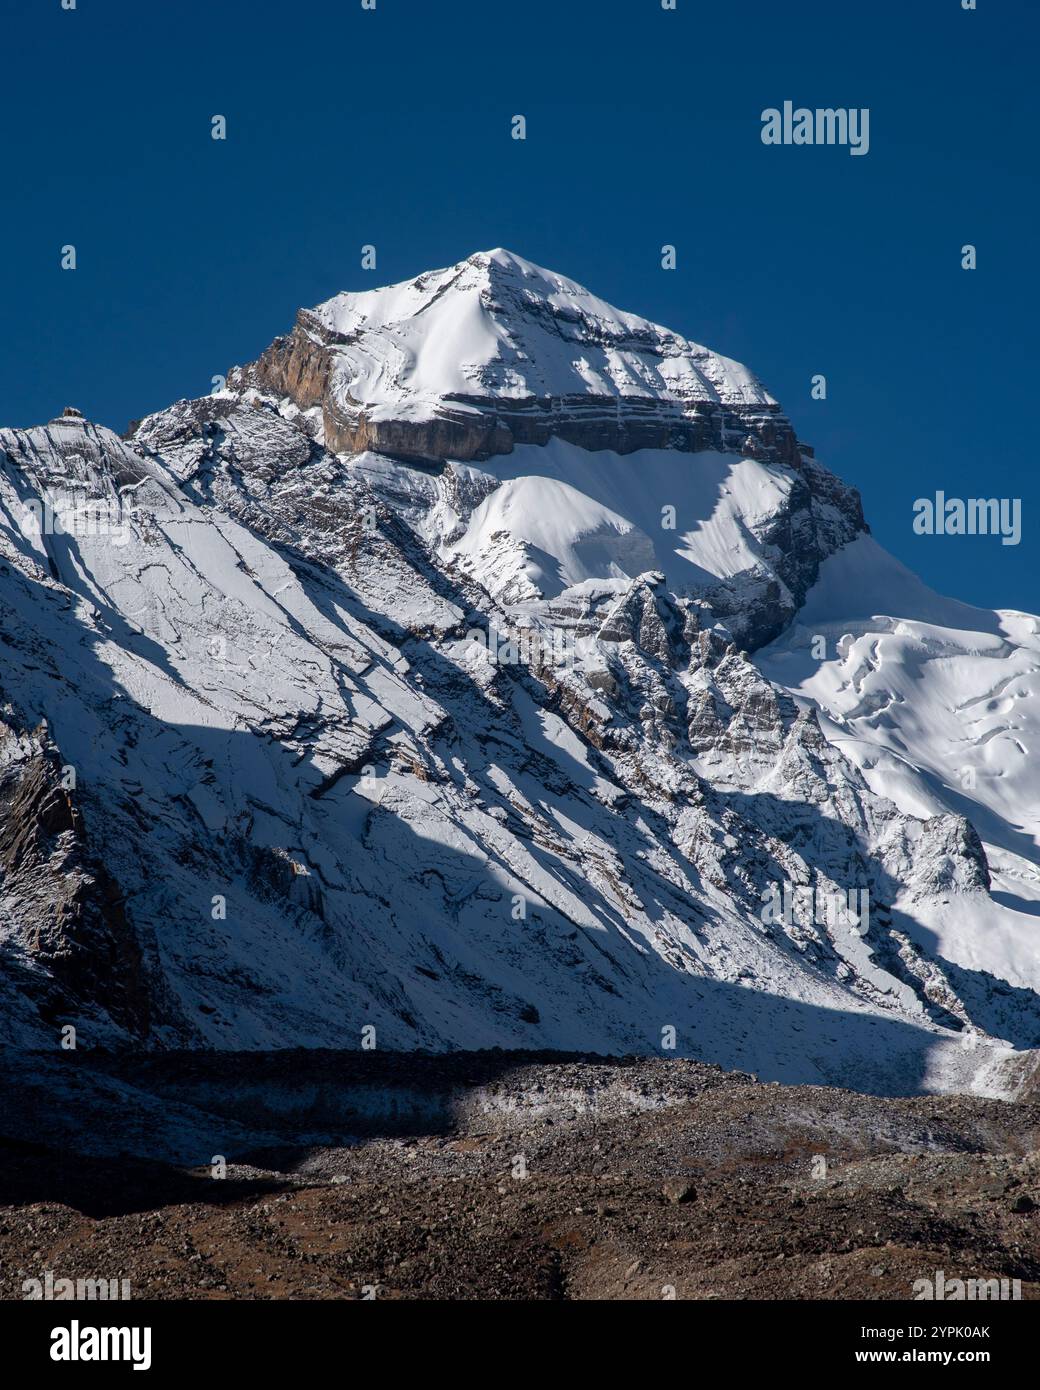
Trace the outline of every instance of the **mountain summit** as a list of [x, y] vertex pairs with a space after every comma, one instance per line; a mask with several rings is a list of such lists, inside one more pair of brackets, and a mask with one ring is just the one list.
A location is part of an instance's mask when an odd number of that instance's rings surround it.
[[[858, 494], [816, 464], [778, 405], [748, 369], [643, 318], [620, 312], [576, 283], [499, 248], [385, 289], [340, 295], [298, 315], [294, 329], [249, 366], [231, 371], [231, 391], [278, 400], [285, 416], [337, 454], [368, 455], [438, 467], [446, 461], [479, 462], [508, 485], [454, 542], [492, 592], [546, 594], [580, 578], [610, 577], [613, 550], [624, 548], [631, 575], [636, 554], [680, 587], [712, 588], [715, 607], [751, 646], [777, 634], [815, 581], [821, 560], [865, 528]], [[586, 559], [556, 554], [544, 518], [569, 515]], [[712, 499], [735, 454], [745, 462], [732, 476], [731, 504], [712, 510]], [[518, 472], [549, 474], [557, 483], [552, 498], [511, 476]], [[661, 507], [675, 508], [678, 547], [663, 533]], [[699, 454], [697, 471], [677, 467], [675, 452]], [[559, 563], [531, 568], [524, 549]], [[527, 468], [528, 447], [545, 448], [536, 468]], [[579, 473], [593, 510], [570, 486]], [[618, 502], [639, 528], [615, 520]], [[510, 525], [498, 514], [508, 503]], [[448, 537], [426, 533], [436, 545]]]
[[683, 404], [776, 406], [748, 369], [635, 315], [621, 313], [580, 285], [502, 249], [478, 253], [453, 266], [372, 293], [340, 294], [311, 311], [311, 316], [339, 344], [341, 397], [375, 408], [392, 405], [402, 397], [414, 406], [467, 397], [505, 402], [576, 397]]
[[1035, 784], [1026, 753], [1040, 720], [1038, 620], [955, 605], [928, 591], [869, 537], [857, 495], [800, 444], [780, 407], [747, 369], [598, 299], [574, 283], [499, 249], [383, 290], [340, 295], [308, 311], [254, 363], [231, 370], [226, 390], [148, 416], [126, 440], [73, 415], [29, 431], [0, 430], [0, 590], [5, 616], [0, 676], [0, 1036], [10, 1044], [46, 1048], [71, 1023], [82, 1047], [359, 1047], [365, 1029], [385, 1048], [549, 1047], [614, 1053], [672, 1051], [775, 1078], [899, 1092], [964, 1088], [1010, 1096], [1030, 1084], [1040, 1038], [1040, 971], [1033, 943], [1039, 891]]
[[794, 436], [775, 402], [748, 369], [645, 319], [618, 311], [580, 285], [500, 248], [382, 290], [340, 294], [311, 310], [300, 310], [293, 333], [277, 342], [244, 378], [291, 395], [304, 408], [320, 406], [326, 441], [345, 449], [378, 448], [419, 460], [484, 458], [509, 451], [515, 443], [542, 443], [554, 436], [591, 448], [614, 448], [623, 453], [642, 447], [704, 448], [738, 434], [764, 456], [792, 452]]

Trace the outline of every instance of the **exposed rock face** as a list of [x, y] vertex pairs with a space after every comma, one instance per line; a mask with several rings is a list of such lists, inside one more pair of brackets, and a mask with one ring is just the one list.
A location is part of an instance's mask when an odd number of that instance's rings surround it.
[[[339, 296], [312, 310], [299, 310], [295, 327], [249, 366], [233, 369], [228, 382], [235, 390], [254, 385], [268, 395], [290, 398], [301, 411], [319, 409], [325, 443], [336, 452], [374, 451], [421, 463], [482, 460], [511, 451], [518, 444], [542, 445], [557, 437], [585, 449], [629, 453], [642, 449], [737, 452], [804, 470], [811, 485], [847, 503], [850, 489], [820, 469], [803, 469], [807, 446], [800, 446], [786, 415], [747, 369], [646, 320], [617, 312], [577, 284], [503, 251], [493, 251], [385, 291]], [[553, 369], [553, 363], [573, 358], [576, 344], [583, 354], [580, 371]]]
[[[693, 453], [712, 449], [737, 452], [800, 467], [802, 451], [791, 425], [773, 401], [750, 404], [697, 399], [666, 401], [654, 395], [619, 397], [588, 392], [557, 396], [526, 396], [518, 398], [448, 392], [438, 398], [436, 414], [427, 419], [409, 418], [405, 400], [397, 418], [383, 406], [377, 412], [351, 396], [349, 385], [338, 376], [340, 350], [363, 342], [363, 335], [335, 333], [324, 325], [314, 311], [299, 310], [293, 331], [274, 342], [253, 365], [234, 368], [227, 379], [233, 390], [254, 386], [268, 395], [290, 398], [301, 410], [320, 408], [324, 442], [336, 452], [358, 453], [369, 450], [420, 463], [481, 460], [509, 452], [518, 444], [542, 445], [557, 437], [586, 449], [630, 453], [643, 448], [670, 449]], [[641, 349], [649, 355], [662, 355], [662, 349], [648, 333]]]
[[[142, 421], [128, 441], [71, 416], [34, 431], [0, 431], [0, 591], [6, 608], [0, 678], [11, 747], [0, 778], [3, 1038], [48, 1047], [58, 1021], [76, 1022], [86, 1046], [146, 1037], [153, 1047], [355, 1046], [371, 1026], [382, 1048], [543, 1045], [645, 1053], [665, 1046], [767, 1076], [901, 1088], [1001, 1085], [983, 1065], [1040, 1042], [1040, 1005], [1027, 989], [1006, 993], [929, 951], [915, 913], [940, 897], [993, 913], [985, 848], [964, 815], [900, 810], [835, 746], [811, 702], [768, 680], [747, 656], [794, 612], [827, 556], [861, 532], [858, 497], [787, 439], [777, 405], [745, 369], [593, 299], [577, 286], [495, 253], [388, 291], [330, 301], [215, 397], [179, 403]], [[868, 895], [856, 930], [819, 909], [771, 914], [763, 906], [775, 888]], [[338, 423], [377, 433], [353, 441], [410, 440], [429, 466], [344, 449]], [[978, 1056], [959, 1044], [965, 1026], [1004, 1041]], [[65, 797], [58, 772], [73, 766], [78, 790]], [[688, 451], [708, 421], [719, 422], [700, 453]]]
[[42, 1017], [54, 1021], [74, 1008], [104, 1014], [131, 1036], [142, 1037], [148, 1032], [150, 1004], [140, 944], [127, 917], [120, 887], [92, 853], [84, 817], [69, 786], [76, 770], [61, 765], [58, 752], [42, 729], [28, 735], [0, 719], [0, 880], [3, 886], [5, 954], [12, 952], [14, 969], [19, 969], [18, 954], [24, 953], [28, 968], [24, 983]]

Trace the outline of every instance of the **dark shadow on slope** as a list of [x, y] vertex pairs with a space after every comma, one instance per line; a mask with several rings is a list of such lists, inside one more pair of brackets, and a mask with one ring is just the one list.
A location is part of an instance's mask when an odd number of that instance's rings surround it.
[[1000, 905], [1012, 911], [1035, 917], [1040, 917], [1040, 900], [1025, 899], [1001, 890], [991, 890], [990, 897]]
[[107, 1218], [179, 1204], [214, 1206], [233, 1205], [282, 1191], [286, 1185], [275, 1178], [242, 1179], [195, 1176], [174, 1167], [127, 1153], [107, 1158], [0, 1138], [0, 1206], [16, 1207], [39, 1203], [60, 1203], [93, 1218]]
[[[989, 972], [958, 966], [943, 957], [937, 934], [891, 906], [902, 889], [875, 857], [865, 854], [852, 831], [840, 822], [822, 815], [817, 808], [807, 803], [786, 801], [770, 793], [718, 792], [716, 797], [744, 815], [753, 807], [766, 809], [775, 833], [797, 849], [810, 848], [817, 853], [822, 849], [835, 861], [844, 852], [849, 871], [842, 884], [849, 888], [869, 887], [872, 895], [872, 912], [881, 907], [890, 915], [892, 926], [909, 937], [921, 951], [942, 969], [956, 994], [964, 1001], [977, 1026], [1023, 1050], [1040, 1045], [1040, 999], [1034, 991], [1012, 985]], [[886, 954], [878, 963], [899, 976], [900, 964], [883, 928], [872, 927], [866, 938], [868, 946], [887, 947]], [[904, 971], [901, 978], [913, 987], [938, 1022], [958, 1026], [945, 1010], [931, 1007], [911, 975]], [[998, 903], [1006, 895], [992, 894]]]
[[87, 586], [80, 574], [91, 572], [83, 559], [76, 536], [57, 532], [47, 537], [50, 565], [55, 577], [67, 588], [94, 607], [110, 631], [112, 640], [122, 648], [155, 665], [169, 679], [180, 686], [185, 683], [171, 664], [163, 647], [138, 628], [132, 626], [105, 599], [100, 590]]
[[[893, 912], [893, 924], [908, 935], [943, 971], [959, 998], [963, 1000], [976, 1027], [997, 1038], [1005, 1040], [1018, 1049], [1040, 1048], [1040, 1001], [1033, 990], [1012, 984], [988, 972], [959, 965], [942, 956], [940, 939], [934, 931], [898, 912]], [[998, 901], [1006, 895], [992, 894]]]
[[[571, 1123], [576, 1091], [583, 1091], [593, 1115], [600, 1097], [606, 1097], [606, 1115], [617, 1114], [618, 1096], [630, 1091], [630, 1106], [696, 1104], [707, 1088], [748, 1086], [752, 1079], [686, 1060], [656, 1061], [663, 1073], [648, 1093], [642, 1073], [647, 1058], [545, 1051], [373, 1052], [313, 1049], [234, 1053], [92, 1054], [58, 1061], [52, 1054], [8, 1053], [0, 1109], [0, 1206], [57, 1201], [94, 1216], [110, 1216], [179, 1203], [226, 1205], [282, 1189], [279, 1178], [214, 1179], [207, 1171], [217, 1145], [227, 1162], [291, 1172], [315, 1149], [354, 1146], [371, 1139], [444, 1137], [472, 1131], [484, 1113], [491, 1129], [500, 1103], [515, 1118], [528, 1110], [532, 1126]], [[778, 1039], [808, 1037], [810, 1050], [822, 1054], [851, 1028], [861, 1034], [861, 1056], [849, 1065], [857, 1092], [891, 1095], [891, 1086], [872, 1086], [867, 1056], [904, 1050], [908, 1061], [922, 1056], [919, 1030], [894, 1020], [827, 1011], [765, 995], [748, 1001], [740, 988], [702, 981], [749, 1024], [770, 1026]], [[23, 1081], [39, 1101], [32, 1122], [34, 1141], [5, 1133]], [[58, 1074], [66, 1064], [76, 1069], [78, 1095], [91, 1100], [78, 1115]], [[546, 1088], [541, 1066], [559, 1069], [558, 1092]], [[712, 1050], [714, 1038], [704, 1036], [703, 1050]]]
[[[915, 769], [939, 801], [949, 808], [952, 813], [962, 816], [972, 824], [982, 840], [1030, 862], [1036, 854], [1036, 843], [1028, 833], [1018, 828], [983, 803], [972, 799], [940, 779], [935, 773], [927, 769]], [[1026, 911], [1031, 909], [1011, 903], [1016, 911]], [[1034, 909], [1040, 914], [1040, 903]]]

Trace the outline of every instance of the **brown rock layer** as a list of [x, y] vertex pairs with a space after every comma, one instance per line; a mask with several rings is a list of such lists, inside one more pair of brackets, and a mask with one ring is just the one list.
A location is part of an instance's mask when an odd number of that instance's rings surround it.
[[690, 452], [709, 450], [731, 451], [800, 468], [802, 451], [791, 424], [776, 405], [728, 406], [707, 402], [667, 403], [651, 397], [578, 395], [510, 400], [474, 395], [446, 395], [435, 416], [427, 420], [373, 418], [363, 404], [339, 401], [331, 390], [336, 346], [349, 344], [350, 337], [331, 332], [305, 310], [299, 310], [293, 331], [275, 340], [253, 365], [232, 369], [227, 382], [234, 388], [255, 387], [266, 393], [290, 398], [301, 410], [321, 406], [326, 445], [335, 452], [375, 451], [410, 461], [428, 463], [447, 459], [478, 461], [511, 451], [516, 444], [544, 445], [554, 436], [589, 450], [612, 450], [623, 455], [643, 448], [664, 448]]

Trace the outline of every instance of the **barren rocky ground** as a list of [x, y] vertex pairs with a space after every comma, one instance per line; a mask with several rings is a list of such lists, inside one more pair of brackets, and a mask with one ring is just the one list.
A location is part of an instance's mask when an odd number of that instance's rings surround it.
[[281, 1053], [249, 1057], [172, 1058], [92, 1065], [89, 1076], [145, 1089], [186, 1126], [180, 1143], [204, 1148], [210, 1123], [213, 1149], [229, 1115], [269, 1141], [227, 1153], [227, 1176], [214, 1179], [209, 1167], [150, 1161], [141, 1154], [148, 1141], [127, 1115], [120, 1154], [119, 1114], [99, 1103], [76, 1141], [46, 1142], [65, 1103], [52, 1085], [54, 1116], [17, 1105], [38, 1081], [27, 1061], [5, 1071], [0, 1114], [4, 1134], [0, 1196], [0, 1273], [4, 1298], [20, 1298], [23, 1278], [128, 1278], [134, 1296], [169, 1299], [713, 1299], [909, 1299], [917, 1277], [1018, 1278], [1024, 1299], [1040, 1297], [1040, 1107], [961, 1097], [884, 1099], [824, 1088], [783, 1087], [687, 1061], [464, 1054], [443, 1058]]

